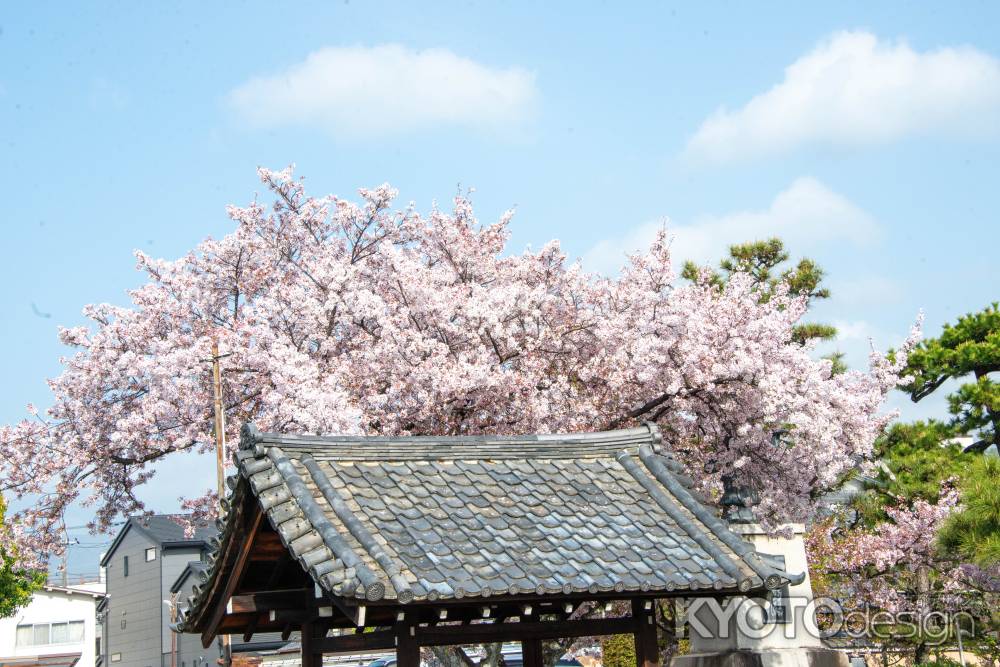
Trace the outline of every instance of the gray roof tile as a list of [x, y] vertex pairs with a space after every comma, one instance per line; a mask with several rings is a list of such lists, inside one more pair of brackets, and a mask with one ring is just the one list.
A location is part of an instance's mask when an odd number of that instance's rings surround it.
[[589, 592], [759, 588], [773, 571], [762, 567], [751, 546], [729, 530], [673, 476], [678, 467], [661, 449], [659, 433], [650, 427], [595, 434], [521, 437], [385, 438], [290, 436], [258, 433], [246, 427], [238, 459], [241, 476], [251, 480], [233, 491], [254, 494], [295, 558], [324, 545], [328, 560], [303, 564], [319, 584], [337, 596], [398, 599], [402, 604], [413, 600], [521, 593]]

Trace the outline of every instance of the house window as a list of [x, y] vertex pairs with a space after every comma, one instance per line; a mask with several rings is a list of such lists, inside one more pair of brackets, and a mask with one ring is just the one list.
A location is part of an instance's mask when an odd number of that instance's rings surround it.
[[112, 662], [120, 662], [122, 657], [120, 653], [115, 653], [111, 655], [110, 660]]
[[16, 643], [17, 647], [30, 646], [41, 646], [59, 644], [67, 644], [83, 642], [84, 637], [84, 621], [73, 621], [69, 622], [18, 625], [16, 629]]
[[123, 561], [123, 575], [126, 577], [130, 576], [129, 575], [129, 560], [128, 556], [124, 556]]
[[155, 561], [156, 557], [156, 551], [155, 547], [145, 549], [145, 561], [150, 562]]

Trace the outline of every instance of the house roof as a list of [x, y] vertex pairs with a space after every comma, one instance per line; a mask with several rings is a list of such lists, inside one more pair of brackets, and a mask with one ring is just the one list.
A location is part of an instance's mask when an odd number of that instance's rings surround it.
[[194, 575], [198, 578], [206, 572], [208, 567], [203, 561], [189, 561], [176, 580], [171, 584], [170, 593], [178, 593], [183, 587], [188, 578]]
[[78, 652], [76, 653], [67, 653], [27, 656], [0, 657], [0, 667], [72, 667], [78, 663], [82, 654]]
[[[232, 505], [248, 493], [262, 509], [287, 551], [329, 596], [359, 603], [382, 601], [402, 604], [515, 595], [560, 596], [597, 593], [666, 594], [749, 591], [801, 581], [802, 575], [790, 575], [765, 563], [749, 544], [727, 527], [695, 492], [653, 425], [611, 432], [566, 435], [418, 437], [297, 436], [258, 432], [249, 424], [242, 431]], [[202, 579], [179, 627], [183, 632], [199, 629], [218, 576], [234, 576], [218, 559]], [[236, 538], [232, 511], [223, 528], [219, 554]]]
[[42, 586], [42, 590], [48, 593], [53, 593], [71, 596], [87, 596], [96, 599], [102, 599], [106, 597], [106, 593], [99, 590], [89, 590], [85, 588], [67, 586], [67, 587], [46, 584]]
[[217, 528], [206, 522], [194, 523], [194, 535], [186, 536], [186, 522], [190, 520], [190, 515], [176, 514], [162, 514], [160, 515], [146, 515], [129, 517], [102, 558], [100, 565], [106, 566], [129, 530], [136, 529], [158, 546], [165, 549], [198, 546], [206, 547], [211, 539], [219, 534]]

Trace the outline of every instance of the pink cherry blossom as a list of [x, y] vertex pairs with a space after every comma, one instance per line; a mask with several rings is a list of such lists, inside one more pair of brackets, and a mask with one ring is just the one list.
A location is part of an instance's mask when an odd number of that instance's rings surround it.
[[[723, 287], [682, 282], [674, 273], [667, 235], [662, 232], [645, 252], [629, 257], [617, 278], [596, 276], [568, 261], [557, 242], [518, 255], [507, 251], [509, 212], [494, 224], [480, 225], [467, 195], [456, 196], [449, 210], [393, 209], [396, 192], [387, 185], [360, 191], [360, 201], [308, 196], [290, 171], [259, 170], [268, 197], [228, 210], [236, 228], [222, 239], [208, 239], [174, 262], [135, 253], [146, 284], [130, 292], [130, 306], [99, 304], [84, 308], [91, 325], [60, 330], [61, 340], [75, 352], [63, 360], [64, 372], [50, 381], [54, 401], [44, 417], [0, 428], [3, 492], [37, 501], [14, 517], [17, 528], [3, 536], [28, 555], [60, 554], [59, 517], [68, 504], [80, 501], [94, 510], [93, 529], [105, 530], [116, 517], [145, 510], [139, 494], [156, 461], [177, 451], [212, 449], [212, 401], [207, 359], [214, 339], [222, 349], [229, 446], [235, 446], [240, 425], [252, 419], [263, 431], [371, 434], [440, 434], [592, 431], [654, 421], [705, 492], [718, 494], [721, 471], [732, 471], [761, 492], [760, 515], [772, 521], [809, 516], [812, 497], [870, 456], [873, 441], [889, 417], [879, 411], [919, 333], [916, 329], [891, 361], [873, 354], [870, 371], [831, 375], [831, 364], [791, 340], [792, 327], [806, 313], [806, 298], [783, 291], [759, 304], [751, 277], [737, 274]], [[210, 511], [210, 496], [204, 496], [200, 510]]]
[[950, 480], [944, 487], [936, 504], [919, 499], [910, 504], [903, 502], [886, 510], [888, 520], [870, 529], [856, 529], [834, 536], [836, 521], [819, 522], [814, 528], [808, 541], [811, 562], [819, 564], [832, 579], [832, 593], [849, 605], [868, 605], [891, 612], [926, 612], [945, 609], [972, 611], [1000, 591], [1000, 570], [985, 571], [944, 552], [936, 544], [937, 534], [943, 523], [958, 507], [958, 494]]

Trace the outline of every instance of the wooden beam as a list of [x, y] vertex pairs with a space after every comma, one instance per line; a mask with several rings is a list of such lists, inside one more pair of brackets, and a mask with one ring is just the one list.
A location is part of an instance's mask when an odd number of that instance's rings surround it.
[[243, 639], [244, 643], [249, 643], [252, 639], [253, 635], [256, 630], [259, 619], [259, 617], [255, 615], [254, 617], [249, 620], [245, 627], [243, 635]]
[[592, 619], [568, 621], [541, 621], [510, 623], [482, 623], [459, 626], [415, 627], [417, 643], [422, 646], [436, 646], [513, 641], [528, 639], [552, 639], [619, 634], [630, 634], [634, 632], [635, 625], [632, 618], [616, 618], [612, 619]]
[[[266, 592], [272, 590], [277, 583], [285, 568], [288, 558], [279, 554], [270, 561], [278, 561], [273, 567], [263, 590]], [[250, 642], [257, 627], [259, 620], [259, 616], [255, 616], [247, 625], [243, 635], [243, 639], [245, 643]], [[258, 533], [258, 543], [265, 534], [270, 535], [276, 535], [276, 533], [266, 533], [262, 531]], [[254, 603], [256, 607], [256, 599]]]
[[659, 655], [660, 655], [657, 638], [657, 628], [655, 620], [655, 602], [651, 600], [632, 599], [631, 603], [632, 609], [632, 619], [634, 626], [635, 650], [637, 667], [659, 667], [660, 662]]
[[466, 667], [477, 667], [476, 663], [470, 658], [463, 647], [457, 646], [459, 647], [455, 647], [455, 651], [458, 656]]
[[390, 630], [366, 633], [342, 635], [333, 637], [325, 637], [314, 639], [314, 647], [323, 653], [360, 652], [370, 650], [386, 650], [395, 648], [396, 633]]
[[287, 554], [287, 549], [282, 543], [279, 535], [275, 532], [271, 531], [267, 531], [259, 534], [249, 559], [254, 562], [261, 561], [273, 562], [278, 561]]
[[[679, 597], [688, 598], [708, 597], [719, 598], [735, 595], [762, 593], [764, 589], [757, 589], [744, 593], [734, 587], [724, 588], [719, 589], [709, 588], [692, 590], [678, 589], [673, 591], [659, 590], [625, 593], [615, 591], [591, 593], [585, 591], [566, 594], [543, 594], [529, 593], [513, 595], [508, 594], [493, 596], [479, 603], [492, 605], [509, 604], [513, 605], [534, 604], [549, 606], [559, 606], [569, 602], [580, 604], [586, 602], [600, 604], [634, 598], [651, 599], [675, 598]], [[466, 607], [470, 605], [472, 597], [439, 599], [434, 601], [416, 601], [406, 604], [407, 609], [417, 606], [447, 607], [451, 609], [457, 607]], [[400, 607], [396, 599], [386, 598], [381, 600], [364, 602], [370, 607], [382, 606], [391, 607]]]
[[[219, 626], [227, 612], [228, 603], [242, 577], [253, 545], [254, 539], [261, 526], [263, 514], [258, 504], [254, 502], [248, 530], [232, 567], [227, 573], [224, 569], [224, 584], [220, 596], [213, 595], [209, 599], [215, 601], [215, 607], [208, 623], [201, 635], [203, 647], [208, 648], [217, 635]], [[219, 557], [227, 557], [238, 535], [231, 535], [226, 555]], [[232, 511], [242, 511], [242, 507], [233, 509]]]
[[234, 595], [230, 598], [231, 602], [231, 613], [243, 613], [266, 612], [273, 610], [287, 610], [292, 609], [297, 610], [308, 609], [321, 606], [313, 601], [312, 591], [304, 589], [294, 589], [290, 590], [268, 591], [248, 594]]

